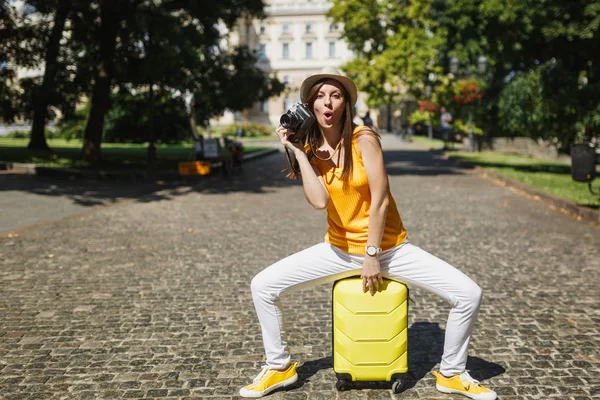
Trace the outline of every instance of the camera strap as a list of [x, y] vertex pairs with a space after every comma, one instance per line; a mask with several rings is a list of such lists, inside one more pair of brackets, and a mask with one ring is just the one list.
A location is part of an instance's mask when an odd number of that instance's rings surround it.
[[300, 176], [300, 171], [296, 169], [292, 160], [292, 158], [287, 147], [284, 147], [285, 149], [287, 159], [291, 169], [295, 174], [297, 178], [298, 177]]

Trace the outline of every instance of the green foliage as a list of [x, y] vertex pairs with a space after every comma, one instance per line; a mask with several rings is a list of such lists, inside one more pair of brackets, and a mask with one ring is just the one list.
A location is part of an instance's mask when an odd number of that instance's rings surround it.
[[[3, 136], [4, 138], [19, 139], [29, 139], [30, 137], [30, 131], [20, 130], [16, 130], [18, 131], [13, 131], [7, 135]], [[45, 129], [45, 136], [49, 139], [57, 139], [62, 137], [61, 134], [60, 130], [55, 130]]]
[[13, 122], [19, 114], [19, 96], [20, 94], [15, 86], [11, 85], [9, 79], [8, 75], [14, 72], [6, 70], [3, 72], [0, 68], [0, 121], [9, 122]]
[[361, 0], [334, 0], [334, 4], [329, 13], [334, 22], [344, 22], [344, 36], [357, 57], [342, 68], [356, 83], [359, 89], [369, 95], [367, 102], [370, 107], [376, 107], [397, 102], [408, 93], [421, 98], [423, 93], [423, 82], [429, 73], [440, 70], [429, 62], [435, 57], [435, 50], [441, 38], [435, 32], [436, 21], [430, 17], [431, 0], [409, 0], [401, 4], [392, 0], [373, 0], [366, 3]]
[[148, 93], [132, 93], [128, 91], [121, 91], [112, 96], [112, 106], [106, 117], [103, 139], [108, 142], [119, 143], [142, 143], [150, 140], [150, 130], [154, 129], [154, 136], [157, 143], [176, 143], [191, 137], [191, 129], [189, 123], [189, 119], [182, 96], [174, 96], [169, 92], [164, 90], [154, 94], [154, 103], [150, 105]]
[[[62, 41], [56, 62], [57, 72], [50, 92], [46, 93], [51, 109], [59, 109], [64, 116], [61, 133], [64, 137], [75, 138], [80, 137], [82, 118], [76, 115], [76, 108], [83, 97], [92, 98], [92, 88], [99, 74], [109, 72], [112, 83], [111, 92], [146, 93], [149, 85], [154, 85], [157, 92], [156, 135], [159, 140], [169, 142], [184, 137], [192, 114], [198, 124], [205, 125], [209, 119], [227, 110], [241, 110], [282, 91], [284, 85], [256, 66], [256, 56], [247, 47], [220, 49], [223, 33], [218, 24], [222, 23], [232, 29], [241, 18], [263, 17], [263, 0], [213, 0], [202, 2], [183, 2], [176, 0], [72, 1], [25, 0], [25, 6], [35, 11], [35, 18], [19, 17], [12, 4], [0, 2], [0, 39], [3, 57], [8, 57], [8, 64], [14, 71], [18, 67], [37, 68], [44, 61], [54, 17], [61, 6], [66, 7], [68, 39]], [[149, 107], [144, 111], [144, 100], [135, 96], [115, 96], [113, 104], [102, 104], [96, 115], [105, 114], [104, 139], [135, 141], [148, 140]], [[40, 76], [14, 83], [10, 91], [4, 87], [5, 80], [0, 79], [0, 107], [8, 120], [16, 113], [31, 120], [33, 107], [29, 94], [36, 93], [43, 84]], [[114, 49], [106, 48], [105, 24], [118, 27]], [[196, 106], [191, 109], [182, 99], [194, 98]], [[125, 115], [124, 110], [131, 111], [139, 121]], [[16, 102], [21, 92], [28, 93], [20, 103]], [[108, 64], [105, 56], [114, 52]], [[111, 21], [107, 15], [115, 16]]]
[[569, 164], [526, 156], [493, 152], [470, 153], [466, 152], [456, 152], [452, 156], [471, 162], [510, 178], [532, 186], [540, 190], [594, 209], [600, 209], [600, 198], [591, 194], [585, 184], [573, 181], [571, 177], [571, 169]]
[[[464, 135], [468, 135], [468, 122], [464, 121], [461, 119], [456, 119], [453, 123], [452, 128], [454, 132], [463, 134]], [[484, 131], [474, 123], [472, 125], [473, 134], [476, 135], [480, 135], [480, 136], [484, 134]]]
[[274, 130], [272, 127], [258, 123], [258, 122], [251, 121], [249, 122], [238, 124], [237, 123], [226, 126], [222, 131], [222, 136], [236, 136], [237, 132], [240, 128], [244, 130], [244, 135], [252, 137], [261, 136], [269, 136], [273, 134]]
[[528, 73], [519, 73], [511, 80], [501, 92], [498, 103], [498, 114], [505, 133], [511, 136], [521, 136], [542, 137], [547, 132], [546, 127], [550, 121], [544, 106], [543, 91], [540, 74], [537, 72], [530, 72]]
[[17, 131], [13, 131], [3, 137], [6, 137], [4, 138], [21, 139], [28, 139], [30, 135], [30, 131], [18, 130]]
[[440, 120], [434, 117], [435, 114], [417, 109], [410, 115], [409, 119], [409, 123], [413, 125], [428, 125], [428, 124], [431, 117], [432, 127], [436, 128], [440, 126]]
[[[406, 94], [422, 99], [425, 84], [433, 85], [432, 101], [447, 106], [463, 117], [470, 112], [483, 130], [549, 137], [565, 151], [571, 141], [600, 135], [600, 41], [597, 34], [600, 27], [600, 0], [526, 0], [522, 1], [480, 0], [410, 0], [402, 1], [382, 0], [365, 2], [360, 0], [336, 0], [330, 14], [334, 21], [345, 23], [344, 36], [358, 57], [343, 68], [355, 80], [359, 88], [370, 96], [368, 104], [372, 107], [394, 102]], [[480, 78], [486, 85], [481, 87], [481, 105], [468, 108], [452, 105], [454, 81], [466, 78]], [[449, 73], [449, 60], [456, 56], [460, 64], [457, 76]], [[481, 54], [487, 58], [487, 72], [481, 75], [476, 67]], [[538, 89], [533, 87], [519, 75], [536, 74]], [[436, 74], [433, 82], [428, 79], [432, 71]], [[523, 83], [523, 93], [519, 93], [519, 82]], [[517, 110], [522, 105], [528, 112]], [[506, 78], [516, 74], [512, 81]]]
[[424, 124], [422, 125], [428, 124], [430, 117], [430, 113], [425, 111], [422, 111], [417, 109], [410, 115], [409, 119], [409, 123], [410, 123], [414, 125], [420, 124]]
[[55, 137], [64, 139], [68, 141], [73, 140], [82, 140], [84, 132], [85, 126], [85, 115], [81, 116], [77, 115], [65, 120], [61, 121], [58, 127], [57, 133]]

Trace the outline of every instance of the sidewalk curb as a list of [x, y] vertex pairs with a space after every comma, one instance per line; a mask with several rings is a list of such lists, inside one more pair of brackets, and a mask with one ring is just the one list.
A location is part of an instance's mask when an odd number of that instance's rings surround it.
[[531, 186], [486, 169], [473, 163], [461, 160], [448, 154], [447, 158], [455, 163], [466, 167], [473, 168], [476, 173], [486, 178], [491, 178], [499, 181], [506, 185], [524, 192], [536, 200], [539, 200], [548, 204], [557, 211], [570, 216], [579, 221], [583, 220], [591, 222], [596, 225], [600, 225], [600, 212], [579, 205], [574, 202], [560, 198], [542, 191]]
[[[133, 181], [148, 180], [148, 175], [146, 171], [141, 169], [127, 170], [90, 170], [71, 168], [46, 167], [30, 163], [19, 163], [0, 161], [0, 171], [11, 171], [18, 174], [42, 176], [49, 176], [71, 178], [78, 178], [102, 180], [112, 179], [117, 180]], [[243, 156], [243, 161], [246, 162], [260, 158], [279, 151], [273, 148], [249, 153]], [[176, 171], [171, 172], [164, 172], [155, 174], [155, 179], [178, 179], [182, 176]]]

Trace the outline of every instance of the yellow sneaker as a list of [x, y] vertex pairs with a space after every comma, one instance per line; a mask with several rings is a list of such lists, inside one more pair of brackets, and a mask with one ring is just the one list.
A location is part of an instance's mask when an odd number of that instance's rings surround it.
[[265, 366], [263, 367], [261, 371], [253, 381], [253, 383], [240, 389], [240, 396], [247, 398], [260, 398], [279, 388], [290, 386], [298, 380], [298, 376], [296, 372], [297, 363], [292, 363], [285, 371], [272, 370]]
[[436, 378], [436, 387], [438, 391], [445, 393], [455, 393], [464, 395], [475, 400], [494, 400], [497, 398], [497, 394], [493, 391], [488, 389], [483, 386], [476, 380], [471, 377], [467, 372], [463, 372], [462, 374], [447, 378], [438, 372], [431, 372]]

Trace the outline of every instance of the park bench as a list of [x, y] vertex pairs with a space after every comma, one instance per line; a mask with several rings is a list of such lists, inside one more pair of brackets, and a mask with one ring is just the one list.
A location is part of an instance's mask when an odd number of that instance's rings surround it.
[[195, 142], [194, 149], [194, 153], [195, 161], [179, 163], [179, 171], [180, 175], [206, 175], [215, 169], [220, 168], [224, 174], [228, 176], [232, 174], [235, 168], [241, 167], [243, 156], [243, 145], [239, 142], [226, 137], [216, 138], [201, 138]]

